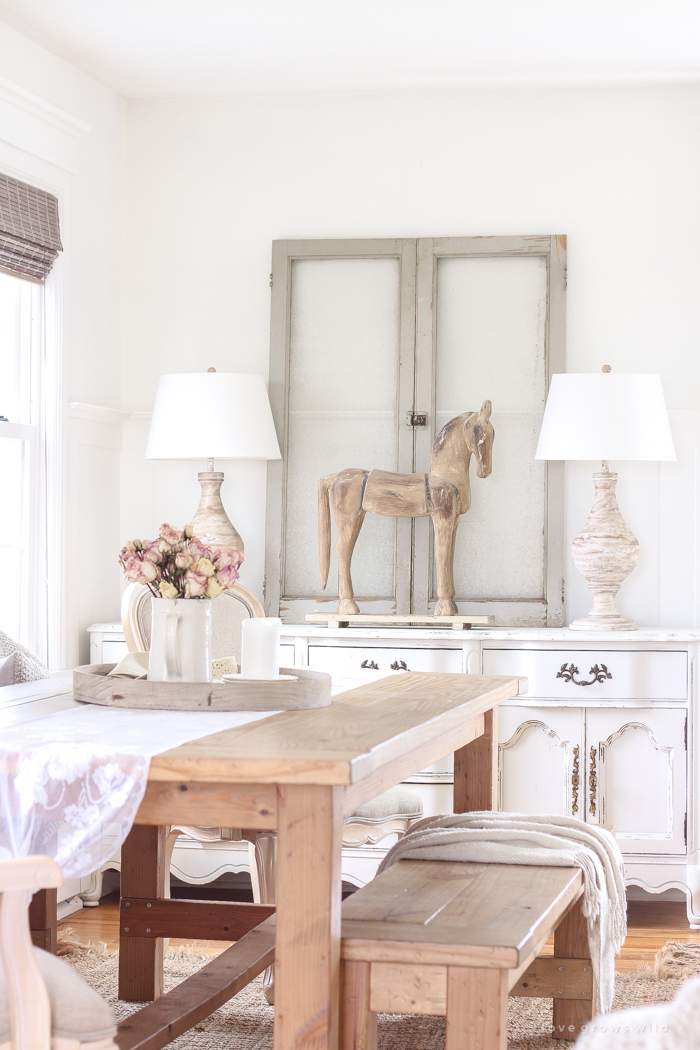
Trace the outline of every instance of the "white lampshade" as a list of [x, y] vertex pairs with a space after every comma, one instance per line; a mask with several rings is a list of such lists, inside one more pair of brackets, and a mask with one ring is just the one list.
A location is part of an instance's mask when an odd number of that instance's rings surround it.
[[601, 373], [559, 373], [553, 376], [546, 405], [535, 458], [539, 460], [627, 460], [672, 461], [676, 458], [660, 376], [651, 374]]
[[211, 372], [164, 375], [160, 377], [146, 451], [145, 459], [258, 459], [269, 460], [281, 458], [264, 377], [256, 374]]

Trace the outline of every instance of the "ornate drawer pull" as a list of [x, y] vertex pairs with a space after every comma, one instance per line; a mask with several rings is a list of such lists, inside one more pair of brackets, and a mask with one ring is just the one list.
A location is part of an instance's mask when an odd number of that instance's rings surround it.
[[571, 809], [572, 815], [578, 813], [578, 791], [580, 782], [579, 771], [579, 758], [580, 750], [578, 745], [573, 748], [573, 766], [571, 779], [572, 787], [572, 804]]
[[395, 671], [409, 671], [408, 667], [404, 661], [394, 661], [390, 666], [391, 669]]
[[579, 669], [572, 663], [568, 665], [563, 663], [555, 678], [561, 678], [567, 682], [573, 682], [574, 685], [586, 687], [596, 683], [601, 683], [606, 680], [614, 678], [608, 670], [606, 664], [595, 664], [588, 673], [594, 676], [588, 681], [576, 681], [574, 676], [579, 673]]
[[378, 670], [379, 668], [375, 662], [371, 660], [364, 660], [361, 664], [361, 668], [366, 669], [371, 669]]
[[597, 782], [596, 762], [597, 750], [593, 745], [590, 750], [589, 788], [590, 793], [589, 798], [589, 812], [592, 816], [596, 814]]

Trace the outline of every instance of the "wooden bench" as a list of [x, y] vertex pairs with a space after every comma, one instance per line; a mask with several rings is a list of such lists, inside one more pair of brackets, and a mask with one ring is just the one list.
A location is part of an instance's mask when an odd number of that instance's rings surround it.
[[[343, 903], [341, 962], [341, 1050], [375, 1050], [377, 1012], [446, 1015], [446, 1050], [505, 1050], [507, 1043], [507, 995], [553, 997], [554, 1038], [573, 1039], [593, 1015], [596, 998], [586, 926], [581, 910], [583, 879], [580, 869], [529, 866], [401, 860]], [[539, 951], [554, 932], [554, 956], [538, 956]]]

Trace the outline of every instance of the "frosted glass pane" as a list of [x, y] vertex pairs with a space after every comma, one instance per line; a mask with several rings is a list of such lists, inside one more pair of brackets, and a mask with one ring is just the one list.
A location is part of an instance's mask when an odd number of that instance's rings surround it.
[[545, 339], [547, 296], [547, 269], [544, 257], [439, 258], [438, 262], [437, 306], [436, 431], [457, 414], [478, 409], [486, 398], [492, 400], [495, 436], [492, 475], [487, 479], [477, 479], [473, 462], [470, 470], [472, 502], [470, 511], [459, 519], [455, 556], [456, 599], [536, 599], [544, 597], [545, 463], [533, 460], [546, 396]]
[[[317, 489], [319, 477], [352, 467], [397, 470], [397, 400], [399, 336], [399, 259], [294, 260], [292, 267], [288, 441], [284, 597], [337, 596], [337, 562], [335, 556], [335, 523], [333, 527], [331, 568], [326, 593], [320, 590], [317, 535], [318, 519]], [[367, 514], [356, 547], [351, 566], [356, 597], [394, 597], [395, 519]]]
[[0, 375], [2, 379], [0, 386], [0, 416], [4, 416], [11, 422], [30, 423], [30, 378], [31, 356], [29, 341], [30, 335], [32, 285], [28, 282], [0, 272]]
[[18, 640], [22, 633], [22, 618], [24, 595], [25, 546], [24, 509], [25, 471], [24, 442], [17, 439], [0, 439], [0, 489], [3, 493], [3, 512], [0, 516], [0, 576], [2, 583], [0, 590], [0, 630]]

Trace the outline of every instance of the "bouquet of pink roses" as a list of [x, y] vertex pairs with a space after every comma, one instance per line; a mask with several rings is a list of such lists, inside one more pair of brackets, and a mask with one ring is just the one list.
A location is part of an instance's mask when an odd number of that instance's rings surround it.
[[120, 551], [119, 561], [128, 580], [147, 585], [155, 596], [168, 599], [185, 598], [215, 598], [238, 579], [238, 569], [245, 557], [242, 551], [208, 547], [189, 533], [189, 528], [182, 531], [164, 523], [159, 530], [159, 538], [153, 541], [130, 540]]

